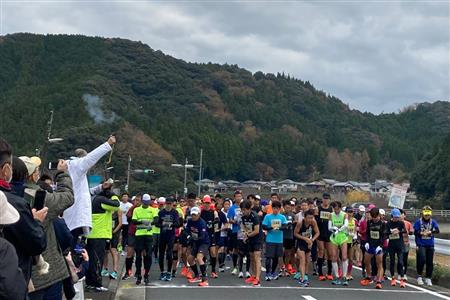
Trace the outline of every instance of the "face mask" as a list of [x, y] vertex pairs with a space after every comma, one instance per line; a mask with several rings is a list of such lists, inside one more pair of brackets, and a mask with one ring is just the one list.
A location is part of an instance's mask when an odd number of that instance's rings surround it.
[[7, 162], [6, 167], [7, 165], [10, 170], [10, 174], [11, 174], [9, 179], [5, 178], [5, 182], [6, 180], [9, 184], [10, 183], [12, 179], [12, 174], [13, 172], [12, 167], [10, 163], [8, 163]]

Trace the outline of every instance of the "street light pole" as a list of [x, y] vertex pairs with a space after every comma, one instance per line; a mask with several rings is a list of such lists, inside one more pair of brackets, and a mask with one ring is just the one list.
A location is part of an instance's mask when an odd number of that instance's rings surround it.
[[132, 158], [131, 160], [131, 156], [130, 154], [128, 158], [128, 163], [127, 178], [126, 187], [125, 189], [128, 193], [130, 178], [131, 168], [131, 164]]
[[184, 197], [186, 197], [187, 191], [187, 169], [188, 161], [186, 157], [185, 161], [184, 170], [184, 188], [183, 193]]

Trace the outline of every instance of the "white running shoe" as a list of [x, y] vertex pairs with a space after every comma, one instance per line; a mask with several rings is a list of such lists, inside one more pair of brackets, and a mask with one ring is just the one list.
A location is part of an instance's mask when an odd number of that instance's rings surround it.
[[262, 272], [266, 272], [266, 268], [262, 266], [261, 265], [261, 270]]
[[233, 275], [237, 275], [238, 271], [238, 269], [236, 268], [234, 268], [231, 273]]
[[244, 276], [243, 272], [239, 272], [239, 273], [238, 277], [241, 278], [245, 277]]
[[422, 277], [418, 277], [417, 282], [417, 283], [419, 286], [424, 285], [424, 281], [423, 281]]
[[403, 278], [404, 281], [408, 281], [408, 279], [406, 275], [404, 275]]
[[109, 290], [107, 288], [103, 287], [97, 287], [95, 288], [97, 292], [106, 292]]
[[247, 271], [246, 270], [245, 277], [246, 278], [250, 278], [251, 276], [251, 274]]
[[430, 278], [426, 278], [425, 280], [425, 284], [430, 287], [432, 286], [432, 282]]
[[122, 251], [121, 256], [123, 256], [127, 255], [127, 252], [126, 251]]

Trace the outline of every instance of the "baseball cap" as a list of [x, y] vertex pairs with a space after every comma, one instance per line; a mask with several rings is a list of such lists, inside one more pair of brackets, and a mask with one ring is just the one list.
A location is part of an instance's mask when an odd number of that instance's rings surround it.
[[370, 204], [368, 207], [368, 211], [369, 211], [376, 207], [374, 204]]
[[353, 208], [351, 206], [347, 206], [349, 207], [346, 207], [345, 212], [354, 212]]
[[191, 207], [190, 214], [193, 215], [199, 215], [200, 213], [200, 209], [197, 207], [193, 207], [192, 209]]
[[150, 204], [151, 200], [151, 198], [149, 194], [144, 194], [142, 197], [142, 202], [145, 204]]
[[257, 200], [261, 200], [261, 196], [259, 195], [255, 195], [255, 197]]
[[168, 197], [168, 199], [167, 197], [165, 202], [167, 203], [171, 203], [175, 202], [176, 199], [172, 197]]
[[[20, 156], [19, 159], [23, 161], [27, 169], [28, 176], [31, 176], [36, 170], [39, 166], [40, 164], [38, 165], [36, 164], [38, 161], [29, 157], [25, 156]], [[40, 162], [40, 159], [39, 160]]]
[[322, 198], [325, 199], [331, 199], [331, 198], [330, 194], [325, 192], [324, 194], [323, 192]]
[[392, 210], [391, 213], [392, 217], [400, 217], [401, 215], [400, 210], [396, 208]]
[[366, 209], [364, 205], [361, 205], [358, 207], [359, 211], [364, 212], [366, 211]]
[[203, 198], [203, 202], [206, 203], [211, 203], [211, 197], [209, 195], [205, 195]]
[[164, 197], [159, 197], [157, 201], [158, 204], [165, 204], [166, 200], [166, 198]]
[[380, 209], [379, 211], [380, 215], [386, 215], [386, 213], [384, 209]]
[[0, 224], [4, 225], [16, 223], [19, 219], [20, 217], [18, 212], [7, 200], [7, 198], [5, 194], [1, 191], [0, 192]]

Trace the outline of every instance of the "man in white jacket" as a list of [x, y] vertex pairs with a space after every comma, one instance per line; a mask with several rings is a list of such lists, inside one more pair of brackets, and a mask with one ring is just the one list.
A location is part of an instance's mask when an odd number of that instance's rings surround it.
[[113, 135], [109, 137], [108, 141], [98, 147], [89, 153], [82, 149], [77, 149], [75, 153], [77, 157], [75, 157], [67, 161], [69, 174], [72, 180], [75, 201], [73, 205], [64, 212], [64, 218], [68, 227], [74, 236], [75, 237], [88, 234], [92, 227], [92, 207], [91, 196], [88, 183], [87, 176], [88, 171], [106, 154], [112, 150], [112, 146], [116, 143], [116, 139]]

